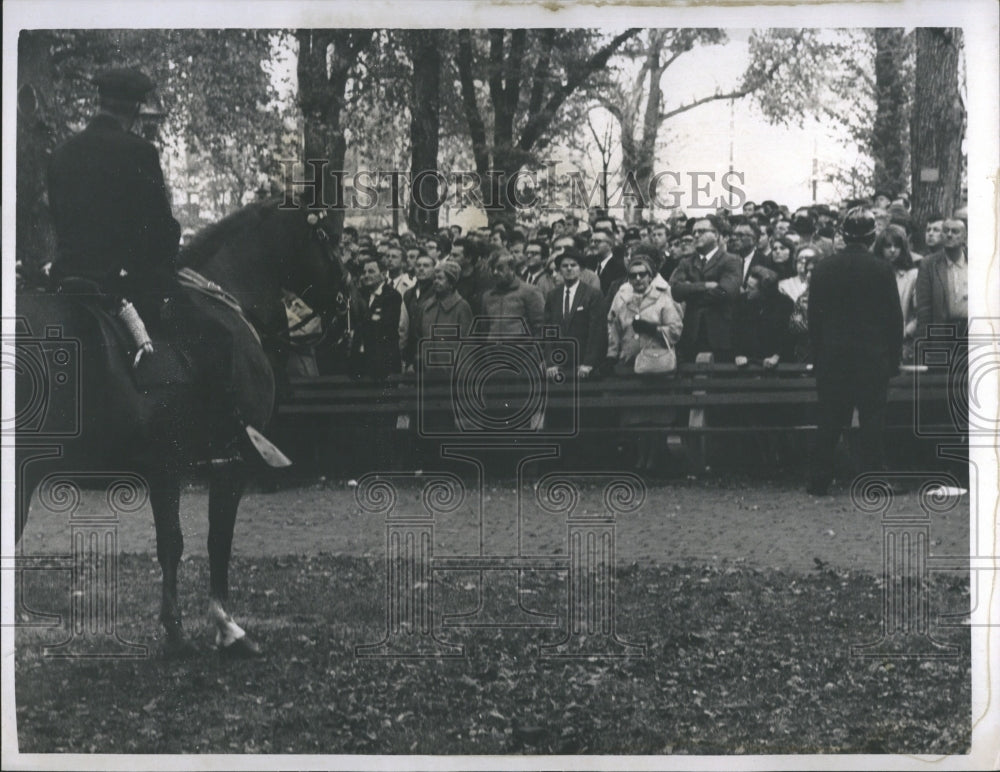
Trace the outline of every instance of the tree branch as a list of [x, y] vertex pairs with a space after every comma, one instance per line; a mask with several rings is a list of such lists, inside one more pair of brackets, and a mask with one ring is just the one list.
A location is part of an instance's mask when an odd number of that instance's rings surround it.
[[550, 57], [555, 37], [555, 30], [550, 28], [543, 31], [541, 44], [542, 48], [535, 68], [528, 110], [528, 115], [534, 115], [541, 110], [545, 86], [549, 76]]
[[525, 50], [527, 29], [516, 29], [512, 31], [511, 42], [511, 49], [505, 65], [505, 101], [507, 114], [513, 117], [516, 113], [520, 94], [521, 80], [521, 69]]
[[565, 84], [556, 91], [541, 110], [530, 117], [522, 132], [518, 147], [525, 152], [529, 152], [551, 123], [562, 104], [593, 72], [603, 67], [611, 56], [624, 42], [633, 37], [639, 32], [639, 28], [631, 28], [619, 34], [591, 57], [588, 61], [574, 71]]
[[486, 146], [486, 135], [485, 126], [478, 107], [476, 92], [472, 69], [472, 49], [471, 32], [467, 29], [459, 30], [459, 43], [456, 61], [458, 65], [463, 102], [463, 110], [469, 129], [477, 171], [481, 175], [485, 175], [489, 167], [489, 161]]
[[503, 121], [499, 119], [503, 113], [504, 103], [502, 72], [504, 39], [505, 31], [501, 29], [489, 29], [489, 42], [488, 77], [489, 93], [497, 120], [494, 127], [495, 143], [499, 144], [497, 135], [500, 131], [500, 125]]
[[661, 113], [659, 119], [661, 123], [677, 115], [688, 111], [708, 102], [732, 99], [740, 99], [752, 93], [760, 88], [772, 78], [780, 67], [786, 62], [787, 58], [781, 58], [773, 63], [763, 75], [739, 89], [726, 93], [719, 93], [702, 98], [665, 113]]

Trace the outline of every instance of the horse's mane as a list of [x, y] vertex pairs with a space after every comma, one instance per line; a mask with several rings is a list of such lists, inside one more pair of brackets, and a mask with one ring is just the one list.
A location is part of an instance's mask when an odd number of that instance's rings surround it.
[[274, 208], [274, 202], [269, 200], [250, 204], [229, 214], [217, 223], [207, 226], [196, 234], [180, 251], [178, 257], [178, 265], [183, 266], [197, 267], [205, 262], [236, 234], [250, 230]]

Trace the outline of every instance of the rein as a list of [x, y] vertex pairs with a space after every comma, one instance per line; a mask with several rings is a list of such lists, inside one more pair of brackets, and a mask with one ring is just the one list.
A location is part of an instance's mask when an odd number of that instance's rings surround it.
[[263, 345], [260, 335], [254, 326], [247, 317], [238, 301], [221, 287], [189, 267], [184, 267], [177, 271], [178, 280], [181, 285], [220, 302], [234, 311], [250, 330], [259, 345]]

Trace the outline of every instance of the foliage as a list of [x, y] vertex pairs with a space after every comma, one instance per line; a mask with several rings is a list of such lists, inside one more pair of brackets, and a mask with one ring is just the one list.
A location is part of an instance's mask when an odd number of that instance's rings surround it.
[[[501, 753], [690, 754], [846, 753], [962, 754], [968, 752], [971, 734], [969, 629], [934, 632], [959, 647], [959, 658], [943, 661], [850, 659], [848, 645], [878, 638], [882, 595], [880, 578], [823, 566], [808, 574], [726, 565], [623, 566], [618, 572], [618, 632], [624, 639], [647, 644], [643, 659], [552, 661], [538, 658], [538, 644], [559, 640], [560, 630], [451, 632], [446, 636], [467, 645], [464, 659], [405, 662], [357, 659], [354, 645], [379, 640], [385, 628], [383, 561], [322, 555], [234, 560], [234, 599], [270, 654], [265, 661], [224, 663], [209, 653], [190, 661], [54, 661], [39, 657], [40, 644], [59, 640], [64, 632], [18, 630], [16, 657], [18, 739], [22, 752], [237, 753]], [[158, 568], [153, 555], [122, 556], [122, 638], [149, 642], [155, 623]], [[535, 609], [558, 610], [565, 597], [565, 581], [543, 571], [527, 577], [525, 587]], [[968, 577], [934, 580], [932, 609], [968, 610]], [[474, 584], [463, 574], [448, 574], [440, 598], [447, 609], [475, 605]], [[53, 609], [67, 599], [65, 577], [33, 586], [26, 597], [35, 608]], [[185, 561], [180, 597], [191, 599], [206, 582], [206, 560]]]
[[600, 71], [618, 48], [638, 33], [637, 29], [626, 30], [611, 37], [597, 30], [577, 29], [459, 30], [455, 59], [458, 71], [457, 96], [461, 102], [476, 169], [482, 180], [481, 191], [491, 221], [509, 218], [513, 211], [511, 191], [506, 184], [558, 133], [559, 121], [566, 116], [564, 108], [594, 74]]
[[[152, 106], [166, 114], [158, 134], [148, 131], [181, 165], [173, 169], [166, 157], [168, 184], [178, 193], [198, 197], [212, 220], [241, 204], [244, 196], [254, 191], [271, 170], [287, 139], [270, 76], [263, 66], [272, 56], [272, 33], [265, 30], [167, 30], [143, 29], [109, 30], [23, 30], [20, 42], [19, 93], [27, 109], [19, 111], [18, 184], [19, 219], [25, 227], [19, 230], [19, 251], [46, 251], [38, 209], [44, 189], [45, 163], [54, 145], [82, 128], [96, 107], [96, 90], [89, 82], [96, 72], [107, 67], [130, 66], [144, 70], [158, 85]], [[189, 213], [183, 210], [177, 213], [183, 223]], [[187, 220], [193, 227], [199, 220]]]

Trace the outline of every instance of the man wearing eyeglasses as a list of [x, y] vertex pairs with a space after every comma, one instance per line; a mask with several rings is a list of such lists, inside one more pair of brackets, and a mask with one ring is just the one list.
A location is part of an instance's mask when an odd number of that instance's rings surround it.
[[742, 260], [742, 277], [741, 286], [746, 289], [749, 279], [751, 269], [757, 266], [764, 266], [765, 262], [764, 258], [757, 248], [757, 244], [759, 237], [759, 228], [750, 218], [739, 218], [734, 225], [730, 241], [730, 249]]
[[683, 361], [694, 361], [699, 353], [711, 351], [717, 362], [732, 360], [732, 319], [734, 307], [739, 298], [742, 275], [740, 258], [728, 253], [720, 246], [717, 220], [710, 216], [695, 221], [690, 234], [694, 237], [694, 254], [683, 259], [671, 276], [670, 283], [674, 300], [685, 303], [682, 335], [678, 345], [678, 351]]
[[619, 279], [623, 279], [625, 275], [625, 265], [622, 257], [614, 253], [614, 238], [611, 232], [605, 229], [595, 230], [591, 240], [591, 250], [594, 254], [596, 263], [595, 270], [599, 278], [603, 296], [607, 299], [611, 288]]
[[957, 335], [963, 338], [967, 331], [968, 317], [968, 263], [966, 247], [966, 228], [962, 220], [947, 217], [942, 224], [942, 250], [928, 255], [921, 262], [916, 282], [915, 291], [919, 335], [926, 336], [928, 324], [954, 324]]

